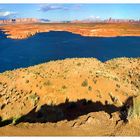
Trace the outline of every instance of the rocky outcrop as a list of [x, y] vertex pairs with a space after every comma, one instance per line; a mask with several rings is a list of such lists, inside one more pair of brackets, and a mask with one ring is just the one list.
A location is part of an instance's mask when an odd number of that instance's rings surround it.
[[[111, 105], [117, 107], [121, 107], [125, 101], [129, 96], [137, 95], [139, 91], [139, 86], [133, 83], [136, 81], [139, 85], [139, 77], [140, 69], [137, 69], [140, 63], [140, 59], [129, 59], [125, 58], [112, 60], [104, 63], [92, 58], [81, 58], [77, 59], [69, 59], [41, 64], [36, 66], [31, 67], [12, 71], [7, 71], [1, 74], [0, 75], [0, 116], [3, 120], [12, 119], [14, 120], [26, 114], [35, 108], [37, 109], [46, 104], [49, 106], [56, 106], [56, 110], [59, 111], [57, 107], [62, 103], [77, 102], [84, 99], [85, 101], [81, 104], [87, 104], [86, 101], [94, 102], [94, 105], [105, 106], [107, 107]], [[68, 108], [72, 108], [76, 105], [72, 103]], [[81, 109], [85, 107], [80, 106], [80, 110]], [[133, 77], [129, 76], [133, 74]]]

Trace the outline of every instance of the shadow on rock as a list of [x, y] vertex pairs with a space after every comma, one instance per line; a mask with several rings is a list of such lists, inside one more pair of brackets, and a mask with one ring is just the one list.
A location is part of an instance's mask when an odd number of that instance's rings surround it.
[[[18, 119], [15, 124], [17, 124], [21, 122], [38, 123], [44, 123], [48, 122], [55, 123], [59, 121], [65, 120], [69, 121], [74, 120], [83, 115], [85, 115], [92, 112], [96, 112], [103, 111], [109, 114], [111, 119], [112, 115], [112, 113], [120, 110], [120, 108], [115, 106], [116, 105], [111, 105], [106, 103], [104, 106], [100, 101], [96, 102], [93, 102], [89, 100], [83, 99], [81, 100], [77, 100], [77, 102], [69, 102], [69, 100], [65, 100], [67, 101], [58, 105], [49, 105], [45, 104], [40, 107], [41, 108], [36, 107], [33, 109], [27, 114]], [[9, 120], [9, 125], [11, 122], [11, 120]], [[4, 124], [7, 125], [7, 124], [8, 123]], [[2, 126], [4, 126], [3, 124]]]
[[70, 120], [74, 120], [83, 115], [85, 115], [89, 113], [94, 112], [104, 111], [110, 115], [110, 117], [112, 117], [112, 113], [120, 110], [120, 108], [113, 105], [109, 105], [109, 104], [104, 105], [100, 102], [93, 102], [88, 100], [88, 101], [85, 99], [81, 99], [83, 100], [79, 100], [76, 102], [69, 102], [68, 100], [64, 103], [62, 103], [58, 105], [52, 105], [50, 106], [46, 104], [42, 105], [38, 110], [37, 107], [36, 107], [27, 114], [21, 117], [16, 123], [16, 124], [22, 122], [37, 123], [43, 123], [50, 122], [55, 123], [59, 121], [65, 120], [70, 121]]

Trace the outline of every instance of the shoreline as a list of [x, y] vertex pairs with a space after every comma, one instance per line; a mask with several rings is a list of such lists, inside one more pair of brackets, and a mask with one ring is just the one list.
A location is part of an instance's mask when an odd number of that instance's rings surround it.
[[27, 69], [33, 67], [39, 66], [40, 65], [44, 65], [50, 63], [52, 63], [57, 62], [55, 63], [60, 62], [66, 61], [73, 60], [88, 59], [86, 60], [90, 59], [88, 60], [93, 59], [94, 61], [94, 59], [99, 62], [103, 64], [107, 63], [111, 61], [115, 61], [123, 59], [132, 60], [136, 59], [140, 59], [140, 57], [118, 57], [114, 58], [104, 61], [102, 61], [94, 57], [81, 57], [77, 58], [79, 57], [75, 57], [73, 58], [69, 58], [54, 60], [52, 60], [44, 62], [29, 66], [25, 67], [21, 67], [12, 69], [6, 70], [2, 72], [0, 72], [0, 74], [6, 73], [9, 72], [16, 71], [22, 69]]
[[7, 38], [16, 39], [25, 39], [38, 33], [48, 32], [53, 31], [65, 31], [69, 32], [83, 36], [88, 37], [130, 37], [134, 36], [135, 37], [139, 37], [140, 35], [140, 24], [108, 24], [110, 23], [106, 24], [69, 24], [43, 24], [36, 23], [32, 24], [23, 24], [5, 25], [0, 27], [0, 31], [1, 29], [7, 36]]

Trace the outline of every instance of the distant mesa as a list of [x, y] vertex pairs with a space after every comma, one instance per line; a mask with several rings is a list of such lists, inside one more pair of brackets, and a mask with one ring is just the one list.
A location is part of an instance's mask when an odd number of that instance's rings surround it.
[[114, 19], [110, 17], [111, 18], [106, 19], [94, 18], [96, 19], [89, 18], [81, 20], [76, 19], [74, 20], [73, 20], [69, 21], [71, 20], [57, 21], [52, 21], [48, 19], [44, 19], [43, 17], [43, 19], [31, 18], [22, 18], [10, 19], [6, 19], [0, 18], [0, 24], [7, 24], [22, 23], [39, 23], [37, 22], [44, 23], [140, 23], [140, 20], [128, 19]]
[[15, 19], [0, 19], [0, 24], [6, 24], [19, 23], [35, 23], [41, 21], [39, 19], [33, 18], [17, 18]]
[[99, 18], [95, 19], [89, 18], [87, 19], [79, 20], [77, 19], [70, 22], [73, 23], [140, 23], [140, 20], [128, 19], [114, 19], [110, 17], [109, 19], [103, 19], [105, 20], [101, 19], [97, 19]]

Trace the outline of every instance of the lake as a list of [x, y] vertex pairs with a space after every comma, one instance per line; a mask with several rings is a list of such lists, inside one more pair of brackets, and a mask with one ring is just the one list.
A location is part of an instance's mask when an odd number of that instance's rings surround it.
[[38, 64], [52, 60], [58, 60], [67, 58], [82, 57], [93, 57], [98, 59], [104, 62], [105, 61], [113, 58], [120, 57], [140, 57], [140, 37], [107, 37], [109, 38], [101, 37], [86, 37], [68, 32], [53, 31], [46, 33], [39, 33], [33, 36], [26, 39], [20, 40], [15, 40], [7, 38], [5, 34], [1, 31], [0, 32], [0, 72], [3, 72], [7, 70], [12, 70], [17, 68], [26, 67]]

